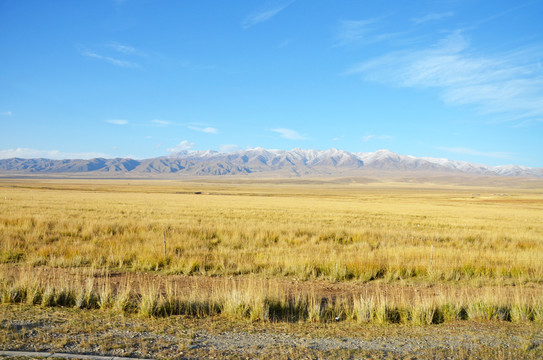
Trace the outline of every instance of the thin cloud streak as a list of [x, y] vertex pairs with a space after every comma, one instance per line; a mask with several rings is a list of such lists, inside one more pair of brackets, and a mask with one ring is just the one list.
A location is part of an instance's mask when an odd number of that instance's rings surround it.
[[216, 134], [218, 133], [218, 129], [211, 127], [204, 127], [188, 126], [188, 128], [195, 131], [207, 133], [212, 134]]
[[153, 119], [152, 121], [151, 119], [151, 123], [157, 126], [159, 126], [163, 127], [173, 124], [169, 121], [161, 120], [157, 119]]
[[115, 125], [127, 125], [129, 122], [127, 120], [119, 119], [110, 119], [112, 120], [107, 120], [108, 123]]
[[244, 30], [248, 29], [260, 23], [268, 21], [278, 14], [292, 3], [292, 0], [291, 2], [271, 8], [263, 9], [259, 11], [253, 13], [247, 16], [243, 21], [241, 25]]
[[91, 51], [84, 51], [80, 53], [83, 56], [93, 58], [104, 61], [119, 67], [128, 68], [139, 68], [142, 67], [138, 64], [134, 62], [123, 60], [118, 59], [113, 57], [101, 55]]
[[147, 54], [131, 46], [114, 42], [113, 42], [99, 46], [100, 51], [90, 50], [85, 47], [79, 47], [79, 53], [83, 56], [92, 58], [112, 64], [119, 67], [128, 68], [141, 68], [140, 64], [134, 61], [119, 58], [119, 56], [124, 58], [147, 57]]
[[143, 57], [147, 55], [141, 51], [133, 47], [128, 45], [124, 45], [119, 43], [114, 42], [109, 44], [106, 46], [118, 52], [127, 55], [134, 55]]
[[399, 33], [377, 33], [375, 28], [379, 26], [379, 19], [375, 18], [370, 19], [360, 20], [342, 20], [339, 22], [339, 26], [336, 38], [336, 42], [332, 47], [341, 47], [359, 43], [360, 44], [367, 44], [376, 43], [388, 40], [399, 35]]
[[291, 140], [304, 140], [308, 139], [306, 137], [301, 135], [297, 132], [291, 129], [282, 128], [278, 128], [269, 130], [278, 133], [283, 138]]
[[444, 12], [442, 13], [430, 13], [424, 16], [417, 18], [412, 18], [411, 20], [413, 23], [417, 25], [431, 21], [438, 21], [445, 18], [450, 17], [451, 17], [455, 14], [452, 12]]
[[345, 74], [361, 74], [365, 80], [383, 83], [399, 87], [424, 89], [435, 88], [440, 90], [442, 100], [448, 104], [458, 106], [473, 106], [482, 114], [500, 114], [499, 119], [503, 121], [525, 120], [536, 118], [539, 122], [543, 117], [543, 72], [535, 61], [543, 55], [543, 47], [520, 49], [491, 57], [479, 57], [472, 54], [468, 41], [460, 32], [456, 32], [443, 39], [432, 48], [423, 50], [403, 50], [389, 53], [357, 65], [348, 70]]
[[485, 18], [483, 18], [476, 22], [475, 26], [476, 25], [478, 26], [487, 22], [495, 20], [507, 15], [512, 12], [514, 12], [525, 7], [541, 2], [541, 0], [533, 0], [535, 1], [531, 1], [517, 5], [505, 10]]
[[344, 20], [340, 21], [339, 29], [337, 37], [337, 41], [336, 46], [343, 46], [349, 44], [353, 42], [359, 41], [369, 34], [371, 30], [369, 26], [376, 23], [377, 19], [369, 19], [365, 20]]

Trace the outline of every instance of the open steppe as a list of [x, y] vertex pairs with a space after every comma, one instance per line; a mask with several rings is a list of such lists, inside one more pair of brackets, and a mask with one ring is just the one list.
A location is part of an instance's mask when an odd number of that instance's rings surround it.
[[465, 177], [452, 184], [444, 179], [380, 181], [365, 179], [202, 179], [182, 180], [0, 179], [0, 285], [2, 324], [0, 331], [0, 348], [65, 351], [174, 358], [210, 356], [257, 357], [349, 357], [414, 358], [437, 357], [482, 358], [536, 357], [542, 356], [543, 286], [543, 181]]

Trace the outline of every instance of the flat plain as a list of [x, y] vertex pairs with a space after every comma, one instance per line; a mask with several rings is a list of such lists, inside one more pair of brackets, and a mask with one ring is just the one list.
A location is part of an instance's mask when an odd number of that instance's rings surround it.
[[493, 178], [457, 181], [454, 185], [443, 181], [368, 181], [364, 179], [226, 179], [160, 180], [0, 179], [0, 284], [2, 323], [0, 330], [0, 348], [42, 350], [167, 358], [186, 358], [207, 356], [232, 357], [427, 358], [440, 357], [467, 358], [536, 358], [543, 355], [543, 181], [497, 181]]

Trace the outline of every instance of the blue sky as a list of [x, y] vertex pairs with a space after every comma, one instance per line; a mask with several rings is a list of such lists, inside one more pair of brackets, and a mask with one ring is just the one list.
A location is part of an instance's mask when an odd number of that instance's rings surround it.
[[55, 1], [1, 0], [0, 11], [0, 158], [21, 157], [73, 158], [110, 157], [150, 158], [181, 150], [210, 150], [227, 151], [257, 147], [277, 149], [327, 149], [331, 147], [361, 153], [385, 148], [406, 155], [440, 157], [495, 165], [512, 164], [543, 167], [543, 1], [493, 1], [465, 0], [419, 1], [330, 1], [306, 0], [284, 1], [166, 1], [132, 0]]

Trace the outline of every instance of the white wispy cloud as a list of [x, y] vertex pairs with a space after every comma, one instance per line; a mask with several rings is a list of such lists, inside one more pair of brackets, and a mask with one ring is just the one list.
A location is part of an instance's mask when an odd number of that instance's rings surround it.
[[190, 150], [195, 144], [186, 140], [184, 140], [174, 147], [170, 148], [167, 149], [167, 151], [171, 153], [175, 153], [185, 151]]
[[135, 47], [115, 42], [113, 42], [106, 45], [109, 48], [114, 50], [119, 53], [121, 53], [127, 55], [133, 55], [142, 57], [148, 55], [146, 54], [140, 50], [135, 48]]
[[130, 68], [141, 68], [140, 64], [134, 60], [148, 56], [144, 52], [128, 45], [115, 42], [101, 45], [91, 50], [85, 47], [80, 47], [78, 52], [83, 56], [107, 62], [119, 67]]
[[[540, 2], [542, 0], [531, 0], [533, 1], [521, 2], [510, 2], [514, 6], [480, 19], [474, 25], [480, 25], [490, 21], [492, 21], [508, 15], [520, 9], [534, 5]], [[534, 9], [534, 11], [538, 11], [538, 9]]]
[[118, 125], [127, 125], [129, 122], [127, 120], [119, 119], [112, 119], [105, 121], [111, 124]]
[[188, 126], [189, 129], [196, 131], [212, 134], [214, 134], [218, 133], [218, 129], [211, 127], [202, 127], [192, 126]]
[[285, 3], [271, 7], [264, 8], [257, 11], [249, 15], [243, 20], [241, 25], [244, 30], [252, 27], [260, 23], [268, 21], [278, 14], [292, 3], [292, 1]]
[[425, 49], [407, 49], [388, 53], [374, 59], [357, 64], [348, 70], [346, 74], [361, 74], [365, 80], [383, 83], [400, 87], [425, 89], [430, 88], [438, 89], [444, 102], [454, 106], [466, 105], [473, 106], [482, 114], [499, 114], [498, 119], [504, 121], [535, 119], [539, 121], [543, 118], [543, 71], [536, 61], [543, 56], [543, 47], [524, 48], [490, 56], [478, 56], [472, 49], [467, 38], [458, 30], [444, 38], [432, 47]]
[[372, 140], [389, 140], [393, 138], [392, 136], [388, 135], [381, 135], [369, 134], [371, 135], [366, 135], [362, 137], [363, 142], [368, 142]]
[[156, 119], [154, 119], [150, 122], [154, 125], [163, 127], [173, 124], [169, 121], [162, 120]]
[[411, 19], [412, 22], [418, 25], [426, 22], [433, 21], [438, 21], [444, 18], [451, 17], [454, 15], [454, 12], [444, 12], [440, 13], [430, 13], [420, 17], [414, 18]]
[[1, 115], [10, 117], [11, 115], [12, 117], [13, 113], [12, 111], [5, 111], [1, 113]]
[[354, 42], [359, 41], [373, 30], [369, 27], [376, 22], [376, 19], [368, 19], [366, 20], [344, 20], [340, 21], [339, 28], [337, 36], [337, 41], [336, 46], [340, 46], [348, 44]]
[[139, 68], [141, 67], [138, 63], [130, 61], [120, 59], [110, 56], [102, 55], [92, 51], [82, 51], [81, 54], [83, 56], [93, 58], [107, 62], [116, 66], [127, 68]]
[[381, 32], [379, 31], [382, 26], [380, 19], [372, 18], [373, 19], [355, 20], [341, 20], [339, 23], [334, 47], [339, 47], [354, 44], [365, 44], [376, 43], [390, 39], [399, 35], [399, 33], [395, 33]]
[[269, 130], [278, 133], [283, 138], [291, 140], [306, 140], [307, 138], [294, 130], [285, 128], [278, 128]]
[[0, 158], [2, 159], [18, 157], [19, 158], [43, 158], [59, 160], [64, 159], [80, 159], [105, 158], [109, 158], [110, 156], [104, 153], [92, 152], [75, 153], [73, 152], [64, 152], [57, 150], [43, 150], [28, 148], [18, 148], [14, 149], [10, 149], [0, 150]]
[[506, 152], [488, 152], [476, 150], [468, 148], [460, 147], [439, 147], [438, 149], [449, 152], [458, 154], [462, 154], [476, 156], [495, 158], [504, 159], [512, 159], [514, 158], [513, 154]]
[[238, 151], [242, 149], [237, 145], [231, 144], [221, 144], [219, 148], [219, 152], [224, 153], [228, 153]]

